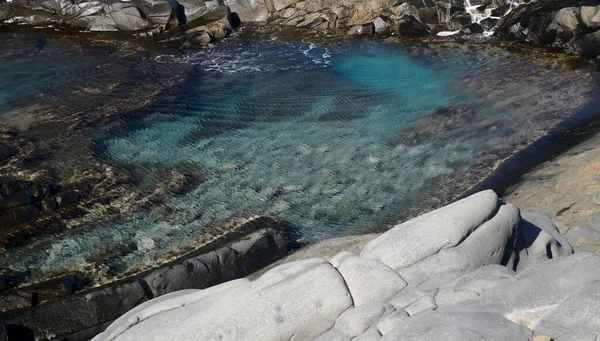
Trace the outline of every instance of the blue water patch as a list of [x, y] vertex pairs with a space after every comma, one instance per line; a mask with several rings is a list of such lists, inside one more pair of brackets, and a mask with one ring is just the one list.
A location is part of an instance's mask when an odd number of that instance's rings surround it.
[[[72, 50], [77, 66], [65, 71], [53, 70], [41, 92], [46, 96], [52, 95], [47, 86], [61, 84], [60, 74], [68, 75], [64, 88], [72, 92], [87, 91], [99, 106], [105, 98], [95, 94], [111, 88], [111, 105], [128, 98], [147, 82], [156, 81], [156, 69], [179, 81], [164, 93], [148, 89], [159, 98], [151, 105], [107, 118], [102, 124], [90, 123], [94, 144], [92, 161], [125, 171], [132, 192], [148, 194], [141, 204], [130, 209], [130, 203], [119, 197], [98, 205], [98, 211], [114, 209], [121, 213], [118, 219], [83, 223], [65, 231], [41, 237], [0, 256], [0, 266], [36, 278], [67, 271], [76, 271], [91, 266], [116, 275], [140, 266], [158, 263], [166, 254], [176, 254], [223, 222], [256, 214], [280, 217], [296, 228], [302, 242], [382, 230], [399, 219], [450, 197], [476, 161], [481, 166], [471, 178], [479, 181], [497, 160], [505, 157], [531, 137], [541, 125], [533, 119], [547, 116], [543, 101], [534, 104], [526, 101], [546, 92], [548, 75], [526, 64], [510, 60], [502, 62], [518, 70], [510, 76], [526, 75], [519, 84], [527, 84], [531, 90], [506, 85], [507, 79], [499, 79], [495, 59], [483, 54], [446, 51], [435, 51], [435, 58], [425, 58], [403, 45], [373, 41], [326, 44], [280, 41], [276, 39], [247, 39], [240, 35], [205, 50], [150, 55], [117, 64], [111, 59], [98, 61]], [[169, 180], [185, 173], [195, 179], [181, 191], [169, 192]], [[113, 87], [115, 65], [120, 66], [119, 87]], [[22, 104], [28, 100], [12, 93], [9, 102]], [[36, 80], [25, 77], [25, 87], [35, 86]], [[94, 115], [94, 107], [80, 112]], [[150, 200], [158, 191], [160, 200]]]

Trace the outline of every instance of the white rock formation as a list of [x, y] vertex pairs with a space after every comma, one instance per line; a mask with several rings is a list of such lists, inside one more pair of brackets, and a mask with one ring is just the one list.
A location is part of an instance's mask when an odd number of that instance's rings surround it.
[[500, 202], [492, 191], [484, 191], [399, 225], [368, 243], [358, 255], [343, 251], [328, 261], [317, 259], [294, 261], [274, 267], [255, 280], [237, 280], [207, 289], [166, 296], [134, 309], [116, 321], [93, 341], [116, 340], [270, 340], [489, 340], [533, 340], [535, 336], [547, 335], [557, 340], [593, 340], [593, 334], [599, 330], [600, 256], [586, 253], [570, 255], [573, 251], [549, 220], [537, 214], [520, 214], [516, 207]]

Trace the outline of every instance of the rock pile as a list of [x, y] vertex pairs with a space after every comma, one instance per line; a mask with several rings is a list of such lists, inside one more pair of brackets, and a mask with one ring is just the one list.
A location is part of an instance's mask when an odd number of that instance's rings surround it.
[[522, 6], [502, 19], [497, 31], [498, 35], [529, 42], [539, 45], [560, 49], [575, 54], [594, 56], [600, 55], [600, 6], [596, 0], [562, 0], [560, 1], [537, 1]]
[[116, 321], [94, 340], [376, 340], [536, 340], [553, 338], [557, 341], [570, 340], [593, 340], [600, 326], [597, 316], [600, 306], [600, 256], [586, 253], [572, 254], [573, 250], [548, 219], [538, 214], [521, 214], [515, 206], [501, 202], [492, 191], [484, 191], [401, 224], [371, 241], [357, 254], [342, 251], [328, 261], [316, 258], [285, 263], [266, 272], [256, 280], [240, 279], [204, 290], [176, 292], [145, 303], [130, 311]]

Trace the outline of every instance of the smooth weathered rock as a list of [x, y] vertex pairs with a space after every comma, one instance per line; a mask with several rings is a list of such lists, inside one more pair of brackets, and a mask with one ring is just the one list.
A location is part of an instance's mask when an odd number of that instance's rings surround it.
[[443, 248], [456, 246], [478, 227], [494, 215], [498, 207], [498, 199], [494, 191], [484, 191], [471, 196], [398, 225], [392, 229], [367, 244], [361, 252], [361, 257], [375, 259], [396, 270], [407, 268], [436, 253]]
[[437, 307], [435, 302], [433, 298], [429, 296], [423, 296], [411, 304], [405, 307], [404, 310], [411, 316], [416, 315], [425, 311], [429, 311], [433, 310]]
[[[316, 258], [279, 264], [254, 281], [239, 280], [163, 300], [155, 304], [148, 303], [119, 320], [94, 340], [186, 340], [190, 339], [275, 340], [301, 339], [332, 340], [531, 340], [534, 328], [538, 335], [564, 336], [564, 340], [586, 339], [599, 322], [591, 312], [597, 311], [600, 277], [600, 256], [589, 254], [563, 255], [559, 244], [565, 241], [547, 219], [537, 214], [524, 214], [523, 224], [517, 207], [499, 202], [493, 192], [482, 192], [451, 205], [404, 223], [369, 242], [359, 256], [347, 251], [338, 252], [329, 262]], [[227, 255], [231, 250], [221, 249], [205, 260], [217, 267], [239, 260], [241, 256]], [[532, 261], [517, 274], [511, 269], [518, 266], [520, 252], [529, 248]], [[559, 331], [553, 329], [563, 317], [570, 323]], [[552, 254], [538, 255], [533, 251], [549, 246]], [[407, 264], [396, 271], [383, 263]], [[397, 271], [410, 277], [408, 287]], [[412, 254], [407, 256], [397, 247], [407, 247]], [[421, 249], [410, 248], [418, 237]], [[403, 263], [397, 263], [388, 253], [394, 253]], [[350, 243], [353, 252], [360, 244]]]
[[[194, 339], [211, 340], [215, 339], [238, 340], [271, 340], [290, 339], [294, 336], [300, 339], [311, 336], [315, 337], [330, 329], [339, 315], [351, 306], [352, 302], [343, 280], [338, 271], [327, 262], [316, 260], [310, 260], [285, 264], [268, 272], [254, 282], [246, 283], [206, 296], [202, 296], [202, 290], [198, 293], [202, 297], [185, 296], [186, 301], [181, 303], [169, 300], [162, 303], [171, 307], [168, 314], [162, 314], [160, 305], [152, 307], [154, 311], [140, 311], [132, 321], [139, 321], [118, 336], [117, 340], [187, 340]], [[107, 334], [94, 340], [106, 340], [112, 337]]]
[[516, 274], [515, 272], [500, 265], [488, 265], [490, 266], [485, 266], [464, 275], [458, 279], [453, 283], [453, 287], [475, 292], [480, 295], [484, 294], [484, 293], [497, 287], [513, 281]]
[[344, 259], [338, 267], [338, 270], [344, 278], [346, 282], [353, 299], [354, 305], [359, 306], [373, 300], [387, 300], [391, 298], [399, 292], [406, 286], [406, 282], [392, 269], [377, 261], [361, 257], [351, 256]]
[[406, 311], [402, 310], [396, 310], [388, 315], [384, 317], [377, 323], [376, 327], [380, 334], [384, 335], [393, 329], [407, 318], [410, 316]]
[[377, 329], [373, 328], [368, 330], [362, 334], [351, 340], [356, 341], [376, 341], [381, 339], [381, 334]]
[[355, 337], [363, 333], [378, 321], [385, 315], [395, 311], [395, 308], [390, 303], [383, 301], [371, 301], [358, 307], [348, 309], [339, 316], [335, 323], [334, 329], [351, 337]]
[[348, 341], [352, 340], [352, 338], [343, 333], [338, 331], [334, 329], [332, 329], [313, 340], [316, 341]]
[[497, 214], [491, 219], [483, 224], [475, 230], [459, 244], [453, 247], [443, 248], [420, 262], [409, 267], [398, 271], [407, 282], [413, 284], [419, 284], [437, 275], [458, 271], [473, 270], [482, 266], [504, 262], [510, 264], [514, 254], [517, 230], [520, 220], [518, 208], [509, 204], [501, 205]]
[[597, 338], [600, 332], [600, 281], [596, 281], [577, 290], [569, 295], [555, 308], [550, 312], [542, 317], [534, 326], [533, 329], [536, 334], [551, 335], [557, 340], [593, 340]]
[[[558, 303], [568, 294], [600, 279], [600, 256], [587, 253], [576, 253], [568, 257], [560, 258], [542, 263], [527, 269], [515, 276], [515, 280], [497, 288], [501, 299], [516, 310], [525, 310], [554, 305]], [[495, 292], [488, 292], [488, 295], [496, 296]]]
[[434, 297], [434, 302], [437, 307], [456, 305], [465, 302], [474, 301], [479, 298], [479, 294], [476, 292], [471, 290], [460, 288], [441, 288]]
[[519, 260], [516, 271], [520, 271], [533, 265], [550, 259], [567, 256], [573, 253], [573, 249], [564, 236], [562, 236], [556, 227], [548, 217], [541, 213], [521, 213], [522, 219], [519, 234], [519, 238], [517, 242], [517, 247], [520, 251], [519, 256]]
[[501, 341], [507, 340], [516, 341], [528, 341], [532, 333], [527, 329], [512, 322], [497, 314], [488, 313], [456, 312], [434, 312], [436, 311], [421, 314], [415, 317], [411, 317], [403, 321], [403, 323], [382, 337], [381, 341], [437, 341], [441, 340], [452, 341], [463, 341], [478, 340]]

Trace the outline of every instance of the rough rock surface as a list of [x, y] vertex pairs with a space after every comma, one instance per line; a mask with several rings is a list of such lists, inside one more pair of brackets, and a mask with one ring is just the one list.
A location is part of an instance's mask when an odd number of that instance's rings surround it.
[[505, 200], [513, 203], [524, 210], [542, 212], [554, 222], [561, 233], [576, 250], [600, 254], [600, 214], [598, 210], [600, 203], [600, 161], [599, 134], [595, 134], [582, 143], [572, 148], [550, 161], [543, 163], [522, 176], [518, 183], [508, 188], [503, 196]]
[[600, 6], [596, 0], [545, 0], [532, 2], [520, 7], [501, 19], [497, 31], [498, 35], [530, 42], [534, 44], [561, 49], [571, 53], [594, 56], [600, 55]]
[[[229, 35], [232, 29], [239, 25], [239, 16], [231, 11], [221, 0], [144, 0], [132, 2], [127, 0], [119, 1], [96, 0], [92, 1], [40, 0], [23, 1], [18, 0], [5, 2], [0, 1], [0, 23], [12, 24], [47, 25], [57, 28], [65, 25], [87, 31], [119, 31], [134, 32], [137, 37], [156, 37], [161, 41], [187, 42], [183, 47], [206, 44], [220, 40]], [[241, 4], [257, 10], [255, 1], [245, 1]], [[245, 9], [234, 2], [234, 8]], [[174, 30], [179, 27], [184, 28]]]
[[[492, 191], [484, 191], [399, 225], [368, 243], [359, 255], [344, 250], [327, 261], [320, 259], [293, 261], [274, 267], [255, 280], [244, 279], [165, 299], [153, 305], [151, 301], [120, 318], [93, 340], [186, 340], [195, 338], [205, 340], [474, 340], [539, 340], [542, 336], [559, 340], [586, 340], [598, 329], [597, 313], [600, 290], [600, 256], [587, 253], [571, 254], [572, 250], [553, 225], [539, 215], [524, 213], [523, 218], [516, 207], [499, 201]], [[404, 279], [407, 268], [420, 267], [425, 261], [430, 274]], [[541, 248], [550, 248], [545, 259]]]

